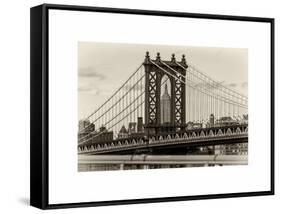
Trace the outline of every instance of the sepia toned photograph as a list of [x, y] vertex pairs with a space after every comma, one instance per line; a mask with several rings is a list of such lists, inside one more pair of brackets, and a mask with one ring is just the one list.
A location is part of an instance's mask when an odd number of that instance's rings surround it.
[[31, 205], [44, 209], [133, 204], [239, 197], [274, 195], [274, 19], [270, 18], [185, 12], [159, 11], [119, 8], [110, 8], [75, 5], [64, 5], [44, 4], [31, 8], [30, 108], [30, 179]]
[[78, 110], [79, 119], [78, 138], [78, 171], [95, 171], [195, 167], [200, 167], [234, 165], [247, 165], [248, 161], [248, 77], [248, 54], [247, 49], [179, 46], [79, 42], [78, 47]]

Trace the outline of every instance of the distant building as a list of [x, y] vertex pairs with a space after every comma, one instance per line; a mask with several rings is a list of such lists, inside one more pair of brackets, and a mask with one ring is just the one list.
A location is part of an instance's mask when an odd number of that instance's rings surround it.
[[90, 124], [90, 121], [88, 120], [79, 120], [79, 132], [83, 131], [85, 128], [86, 127]]
[[112, 131], [108, 131], [105, 126], [101, 126], [99, 130], [100, 131], [95, 130], [95, 126], [94, 124], [89, 122], [90, 121], [79, 121], [79, 126], [78, 143], [82, 145], [93, 145], [99, 143], [111, 141], [113, 140], [113, 133]]
[[242, 119], [240, 121], [241, 124], [247, 124], [248, 122], [248, 114], [244, 114], [246, 115], [243, 115]]
[[186, 125], [187, 125], [186, 128], [188, 130], [192, 129], [201, 128], [203, 127], [203, 124], [199, 122], [193, 122], [189, 121]]
[[214, 114], [211, 114], [210, 117], [209, 122], [211, 127], [213, 127], [215, 123], [215, 119]]
[[80, 120], [79, 123], [79, 132], [90, 132], [95, 131], [95, 125], [92, 123], [87, 119], [85, 120]]
[[113, 131], [109, 131], [105, 130], [103, 132], [99, 132], [92, 136], [91, 143], [91, 144], [95, 144], [100, 143], [113, 141]]
[[129, 123], [128, 132], [129, 135], [136, 133], [136, 129], [137, 123], [135, 122], [131, 122]]
[[81, 139], [90, 138], [88, 137], [92, 136], [90, 135], [95, 133], [95, 125], [88, 120], [81, 120], [79, 121], [78, 134], [78, 138]]
[[107, 130], [105, 126], [103, 125], [101, 126], [99, 131], [102, 132], [107, 132]]
[[120, 130], [118, 134], [118, 138], [126, 138], [130, 135], [129, 134], [127, 130], [124, 125], [123, 125]]
[[233, 119], [229, 116], [225, 117], [222, 117], [218, 119], [215, 123], [215, 126], [225, 126], [234, 125], [238, 125], [239, 123], [239, 122]]
[[161, 123], [170, 123], [171, 121], [171, 98], [168, 92], [167, 84], [165, 84], [165, 89], [163, 95], [161, 97]]
[[238, 144], [222, 145], [218, 146], [218, 150], [219, 150], [218, 154], [223, 155], [247, 155], [248, 153], [248, 143], [236, 143]]
[[143, 118], [142, 117], [138, 117], [137, 127], [137, 131], [138, 133], [142, 133], [144, 131]]
[[210, 114], [209, 120], [205, 123], [205, 127], [208, 127], [206, 128], [210, 127], [214, 127], [216, 122], [215, 119], [214, 114]]

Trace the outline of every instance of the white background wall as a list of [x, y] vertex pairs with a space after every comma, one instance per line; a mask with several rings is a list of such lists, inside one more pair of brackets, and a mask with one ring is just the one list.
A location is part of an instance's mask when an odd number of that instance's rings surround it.
[[[0, 106], [1, 136], [0, 140], [1, 144], [0, 155], [0, 209], [1, 213], [39, 213], [44, 212], [28, 206], [29, 202], [29, 8], [45, 2], [37, 0], [27, 0], [25, 1], [15, 0], [9, 1], [2, 1], [0, 7], [0, 55]], [[272, 17], [276, 18], [276, 83], [276, 109], [280, 108], [281, 102], [280, 98], [278, 98], [281, 88], [278, 84], [281, 77], [279, 73], [280, 59], [280, 27], [280, 5], [278, 5], [278, 0], [257, 1], [243, 0], [233, 0], [229, 1], [219, 0], [206, 1], [200, 0], [189, 1], [189, 0], [158, 1], [144, 0], [135, 1], [123, 0], [116, 1], [112, 0], [101, 0], [97, 1], [85, 0], [72, 0], [68, 1], [64, 0], [46, 1], [46, 3], [90, 5], [96, 6], [130, 8], [207, 13], [234, 15], [257, 16]], [[279, 129], [281, 124], [280, 112], [276, 111], [276, 133], [276, 196], [223, 199], [196, 201], [163, 203], [105, 207], [76, 209], [56, 210], [48, 211], [51, 213], [90, 213], [94, 212], [99, 213], [149, 213], [153, 212], [166, 213], [204, 213], [208, 212], [225, 213], [236, 213], [269, 212], [277, 213], [278, 208], [281, 208], [280, 202], [281, 198], [280, 194], [281, 188], [279, 184], [280, 176], [280, 164], [281, 159], [279, 154], [280, 148], [279, 142], [281, 137]], [[75, 194], [69, 188], [69, 194]]]

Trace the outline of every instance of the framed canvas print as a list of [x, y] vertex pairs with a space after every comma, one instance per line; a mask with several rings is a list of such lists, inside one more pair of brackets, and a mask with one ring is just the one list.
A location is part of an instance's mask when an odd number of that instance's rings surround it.
[[31, 8], [31, 184], [31, 205], [43, 209], [189, 200], [266, 195], [274, 195], [274, 19], [270, 18], [233, 16], [172, 12], [45, 4]]

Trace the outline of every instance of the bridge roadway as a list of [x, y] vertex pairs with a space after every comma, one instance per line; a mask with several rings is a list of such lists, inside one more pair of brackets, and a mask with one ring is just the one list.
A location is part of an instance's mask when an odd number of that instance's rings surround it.
[[137, 168], [151, 168], [151, 166], [163, 166], [163, 168], [167, 168], [173, 165], [173, 166], [177, 165], [182, 167], [199, 166], [212, 166], [219, 165], [217, 166], [226, 165], [248, 165], [248, 155], [78, 155], [78, 163], [79, 171], [91, 171], [97, 169], [109, 169], [105, 166], [111, 166], [115, 165], [115, 168], [111, 169], [117, 169], [121, 170], [126, 168], [130, 169], [129, 167], [134, 165], [140, 166]]
[[113, 142], [94, 145], [89, 146], [82, 148], [78, 148], [78, 154], [87, 154], [91, 155], [104, 154], [129, 154], [144, 153], [148, 153], [153, 151], [153, 154], [169, 154], [169, 152], [177, 154], [185, 154], [188, 148], [196, 146], [196, 147], [205, 146], [222, 145], [240, 143], [248, 143], [248, 124], [239, 125], [228, 127], [217, 127], [210, 129], [202, 129], [194, 130], [186, 132], [179, 134], [151, 137], [147, 140], [139, 139], [128, 139], [120, 140]]

